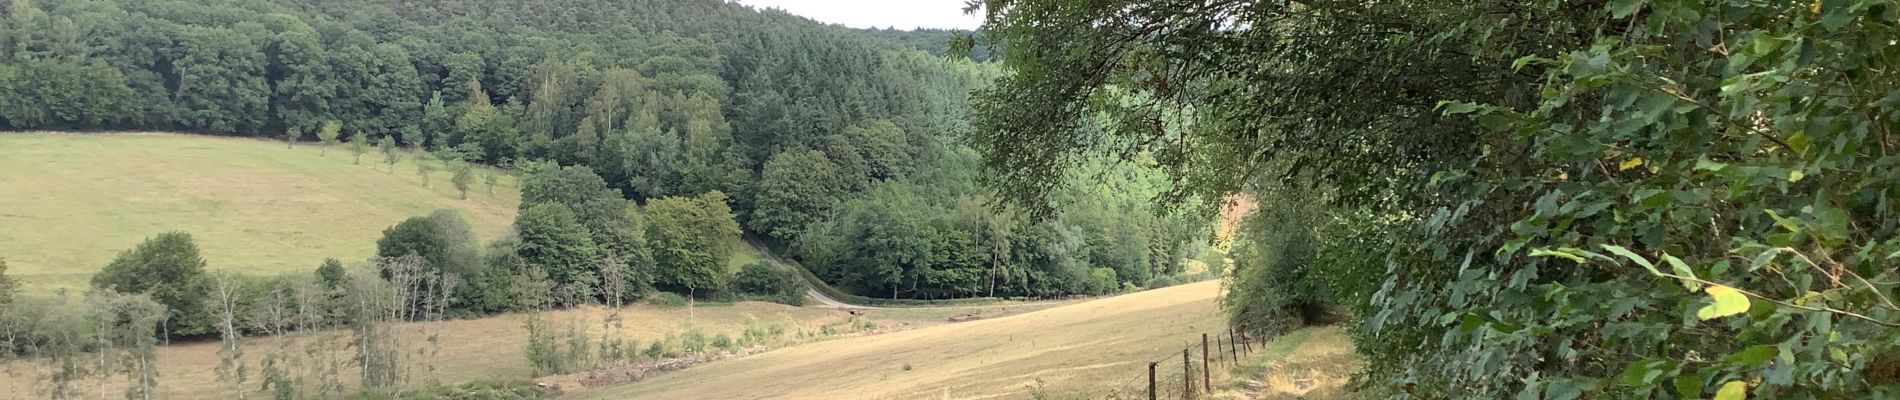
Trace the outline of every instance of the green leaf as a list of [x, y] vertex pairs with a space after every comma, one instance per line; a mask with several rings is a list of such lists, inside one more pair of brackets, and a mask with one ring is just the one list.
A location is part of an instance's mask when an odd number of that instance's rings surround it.
[[1613, 0], [1608, 6], [1614, 18], [1623, 18], [1632, 14], [1638, 10], [1644, 2], [1643, 0]]
[[1703, 393], [1704, 387], [1704, 382], [1701, 376], [1687, 374], [1678, 375], [1674, 380], [1674, 384], [1678, 394], [1685, 398], [1697, 398]]
[[1757, 345], [1749, 347], [1742, 351], [1730, 355], [1725, 358], [1727, 361], [1747, 366], [1754, 366], [1766, 363], [1774, 358], [1777, 353], [1776, 346], [1770, 345]]
[[1564, 252], [1547, 249], [1534, 249], [1529, 255], [1532, 257], [1557, 257], [1566, 259], [1578, 263], [1583, 263], [1587, 261], [1582, 257], [1577, 255]]
[[1617, 377], [1617, 384], [1625, 386], [1648, 386], [1664, 373], [1664, 367], [1668, 364], [1661, 360], [1644, 360], [1632, 364]]
[[1446, 115], [1470, 113], [1477, 110], [1478, 106], [1475, 103], [1448, 101], [1442, 101], [1438, 104], [1438, 108]]
[[1697, 160], [1694, 169], [1715, 172], [1719, 172], [1729, 166], [1728, 164], [1717, 162], [1704, 157]]
[[1759, 270], [1772, 262], [1780, 253], [1780, 251], [1774, 249], [1770, 249], [1759, 254], [1752, 260], [1750, 267], [1750, 272]]
[[1539, 59], [1539, 57], [1532, 55], [1526, 55], [1515, 60], [1512, 64], [1513, 71], [1520, 70], [1525, 66]]
[[1748, 298], [1732, 287], [1721, 285], [1712, 285], [1706, 291], [1714, 303], [1703, 307], [1697, 311], [1697, 316], [1703, 321], [1739, 314], [1747, 311], [1750, 307], [1750, 302]]
[[[1694, 278], [1697, 276], [1688, 265], [1680, 259], [1672, 255], [1664, 254], [1663, 258], [1672, 268], [1674, 274], [1685, 277]], [[1700, 289], [1700, 286], [1694, 281], [1687, 279], [1682, 279], [1681, 282], [1685, 289], [1694, 292]]]
[[1717, 391], [1713, 399], [1716, 400], [1745, 400], [1747, 397], [1746, 391], [1747, 387], [1745, 382], [1738, 380], [1732, 380], [1722, 385]]
[[1606, 244], [1601, 247], [1612, 253], [1629, 259], [1648, 270], [1653, 274], [1662, 275], [1662, 273], [1647, 259], [1624, 247], [1616, 245]]

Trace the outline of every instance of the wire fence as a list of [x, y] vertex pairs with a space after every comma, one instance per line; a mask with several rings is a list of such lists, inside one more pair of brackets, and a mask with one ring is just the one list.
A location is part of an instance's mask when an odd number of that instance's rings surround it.
[[1243, 358], [1251, 354], [1256, 344], [1240, 330], [1230, 328], [1226, 331], [1203, 333], [1200, 338], [1202, 343], [1188, 345], [1178, 351], [1146, 361], [1140, 364], [1144, 370], [1133, 374], [1125, 381], [1106, 387], [1107, 391], [1097, 398], [1119, 400], [1153, 400], [1174, 399], [1187, 400], [1205, 397], [1214, 390], [1213, 371], [1238, 365]]

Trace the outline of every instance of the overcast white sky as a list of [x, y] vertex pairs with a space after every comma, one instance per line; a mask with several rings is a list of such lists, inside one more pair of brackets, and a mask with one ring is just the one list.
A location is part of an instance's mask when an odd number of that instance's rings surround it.
[[899, 29], [927, 28], [950, 29], [973, 29], [981, 24], [980, 16], [966, 15], [961, 11], [965, 4], [965, 0], [741, 0], [737, 2], [759, 8], [775, 8], [823, 22], [839, 24], [856, 28], [880, 28], [895, 27]]

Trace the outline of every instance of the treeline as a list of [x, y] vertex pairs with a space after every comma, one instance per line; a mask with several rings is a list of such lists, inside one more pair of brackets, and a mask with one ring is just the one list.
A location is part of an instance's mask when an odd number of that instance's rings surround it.
[[[17, 0], [7, 6], [0, 62], [0, 128], [174, 130], [347, 144], [356, 156], [378, 147], [392, 166], [400, 148], [415, 148], [448, 161], [464, 194], [474, 178], [463, 161], [517, 167], [545, 161], [593, 175], [615, 194], [649, 209], [695, 198], [698, 209], [720, 201], [744, 232], [796, 250], [804, 266], [858, 294], [893, 297], [1038, 296], [1108, 292], [1180, 272], [1178, 258], [1193, 251], [1201, 230], [1179, 217], [1156, 217], [1132, 202], [1157, 190], [1107, 190], [1091, 193], [1073, 218], [1037, 223], [991, 206], [988, 191], [977, 187], [973, 153], [960, 141], [969, 131], [967, 96], [997, 76], [993, 67], [914, 51], [910, 45], [952, 36], [947, 32], [896, 33], [855, 31], [715, 0], [520, 2], [494, 0], [283, 2], [262, 0], [41, 2]], [[573, 265], [601, 262], [705, 265], [702, 255], [671, 252], [661, 242], [644, 254], [597, 220], [607, 209], [567, 202], [564, 207], [522, 208], [526, 221], [555, 227], [554, 237], [565, 238], [566, 215], [572, 213], [600, 251], [590, 253], [577, 246], [549, 249], [546, 271], [576, 299], [599, 296], [597, 281]], [[630, 276], [691, 294], [721, 285], [707, 276]], [[1112, 170], [1113, 175], [1142, 174], [1140, 165]], [[689, 229], [728, 232], [727, 225], [704, 225]], [[431, 166], [418, 164], [426, 185]]]

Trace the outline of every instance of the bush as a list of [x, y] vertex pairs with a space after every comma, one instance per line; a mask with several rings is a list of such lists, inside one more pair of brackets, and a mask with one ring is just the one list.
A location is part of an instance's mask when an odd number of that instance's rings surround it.
[[645, 349], [644, 354], [648, 359], [658, 360], [668, 356], [668, 355], [664, 339], [660, 341], [654, 341]]
[[681, 338], [681, 350], [688, 355], [695, 355], [700, 354], [706, 350], [709, 343], [709, 340], [705, 333], [697, 328], [691, 328]]
[[1144, 285], [1147, 289], [1156, 289], [1179, 285], [1188, 281], [1182, 275], [1162, 275], [1150, 278]]
[[1098, 295], [1114, 293], [1120, 287], [1116, 271], [1109, 268], [1094, 268], [1091, 271], [1088, 281], [1089, 293]]
[[730, 336], [725, 333], [720, 333], [712, 338], [711, 344], [714, 349], [723, 350], [721, 351], [735, 349], [734, 343]]
[[678, 294], [669, 292], [659, 292], [651, 296], [647, 299], [648, 303], [656, 307], [663, 309], [675, 309], [687, 306], [687, 300], [682, 296]]
[[776, 267], [761, 261], [744, 266], [732, 280], [730, 287], [746, 297], [795, 306], [802, 306], [805, 300], [806, 285], [794, 272]]

